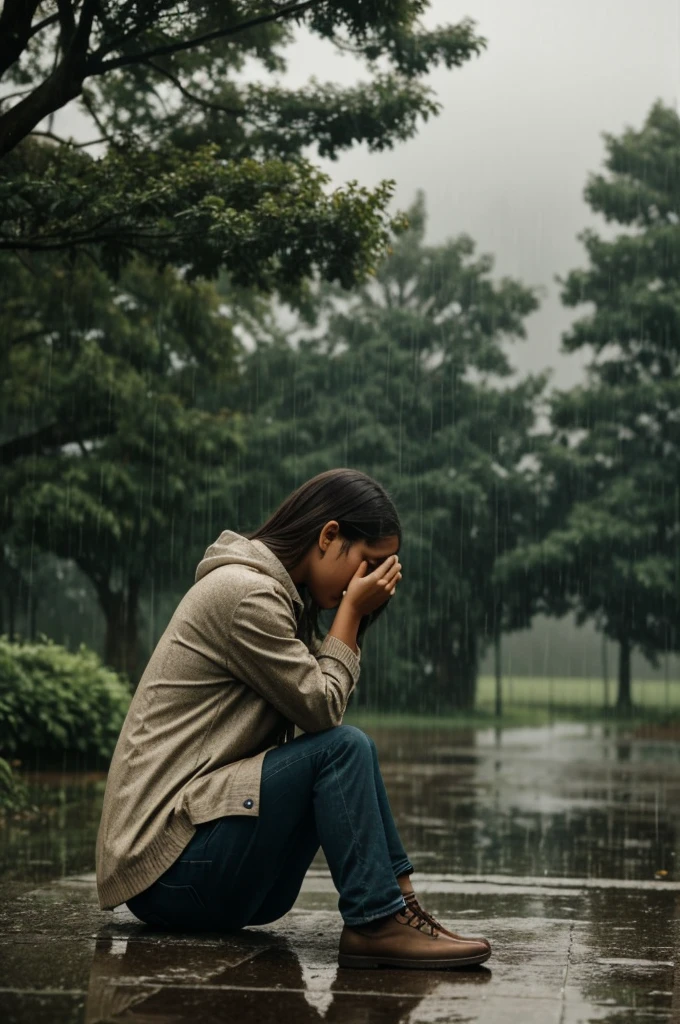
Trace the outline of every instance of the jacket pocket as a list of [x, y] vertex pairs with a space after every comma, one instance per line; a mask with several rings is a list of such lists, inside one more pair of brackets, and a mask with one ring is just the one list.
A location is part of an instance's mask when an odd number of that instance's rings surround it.
[[192, 909], [196, 907], [201, 909], [205, 909], [205, 905], [193, 885], [189, 884], [177, 885], [173, 885], [158, 881], [159, 891], [161, 898], [174, 908], [184, 906]]

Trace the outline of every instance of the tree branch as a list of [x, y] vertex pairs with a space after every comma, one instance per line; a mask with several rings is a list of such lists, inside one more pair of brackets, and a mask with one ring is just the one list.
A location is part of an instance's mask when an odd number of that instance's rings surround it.
[[13, 93], [5, 94], [0, 97], [0, 106], [7, 100], [15, 99], [16, 98], [25, 96], [33, 91], [33, 87], [29, 87], [29, 88], [17, 91]]
[[193, 237], [191, 232], [145, 232], [136, 230], [127, 234], [118, 229], [107, 233], [74, 235], [54, 242], [25, 240], [20, 238], [0, 239], [0, 251], [47, 252], [69, 250], [75, 246], [100, 245], [114, 240], [121, 246], [128, 245], [149, 255], [151, 251], [142, 247], [140, 240], [145, 239], [157, 243], [175, 241]]
[[103, 137], [86, 142], [81, 142], [77, 143], [72, 140], [67, 140], [67, 144], [77, 149], [82, 148], [86, 148], [90, 146], [114, 141], [114, 136], [103, 136]]
[[[92, 25], [99, 5], [99, 0], [83, 0], [81, 16], [63, 59], [51, 74], [29, 95], [0, 117], [0, 158], [12, 150], [44, 118], [62, 107], [80, 94], [83, 82], [87, 74], [87, 52]], [[3, 14], [8, 9], [6, 4]]]
[[[136, 17], [137, 22], [134, 28], [129, 29], [126, 33], [108, 40], [97, 52], [100, 57], [115, 50], [124, 43], [129, 45], [130, 41], [149, 29], [153, 24], [155, 20], [151, 17], [144, 19], [142, 14], [138, 9]], [[134, 2], [126, 5], [119, 13], [120, 20], [124, 20], [126, 15], [134, 5]], [[106, 27], [106, 19], [102, 18], [102, 24]]]
[[103, 48], [92, 55], [92, 74], [99, 75], [114, 69], [144, 62], [153, 57], [169, 55], [204, 45], [210, 42], [236, 34], [256, 26], [277, 21], [281, 19], [303, 13], [310, 8], [319, 4], [323, 0], [304, 0], [304, 2], [293, 3], [285, 7], [281, 7], [274, 13], [262, 16], [191, 39], [168, 44], [137, 54], [126, 55], [106, 61], [101, 61], [101, 55], [109, 51]]
[[55, 422], [39, 429], [32, 434], [19, 437], [0, 445], [0, 465], [7, 466], [20, 457], [33, 454], [39, 454], [48, 449], [52, 450], [67, 443], [77, 442], [82, 432], [82, 424], [73, 424], [63, 425], [63, 423]]
[[59, 17], [58, 12], [45, 18], [34, 26], [31, 30], [29, 35], [29, 39], [32, 38], [45, 28], [59, 21]]
[[60, 27], [60, 41], [63, 52], [66, 52], [70, 46], [76, 31], [76, 27], [74, 13], [70, 0], [57, 0], [58, 12], [58, 19]]
[[26, 47], [31, 36], [31, 24], [40, 0], [5, 0], [2, 12], [0, 16], [0, 78], [7, 69], [17, 61]]
[[57, 135], [53, 132], [38, 130], [33, 130], [29, 136], [37, 136], [49, 138], [63, 145], [70, 146], [75, 149], [84, 148], [106, 142], [113, 141], [113, 137], [107, 136], [86, 142], [76, 142], [72, 139], [65, 139]]
[[196, 103], [203, 108], [225, 113], [231, 116], [237, 117], [245, 114], [245, 107], [240, 110], [235, 109], [231, 109], [204, 99], [190, 92], [176, 75], [150, 60], [143, 62], [160, 74], [169, 79], [177, 88], [181, 94], [191, 101]]
[[[15, 347], [28, 341], [36, 340], [43, 337], [47, 332], [44, 327], [36, 330], [30, 331], [20, 335], [10, 338], [9, 343], [9, 348]], [[29, 267], [31, 273], [35, 273]]]
[[[257, 26], [290, 18], [300, 15], [324, 0], [303, 0], [280, 6], [273, 12], [187, 40], [179, 41], [138, 54], [126, 55], [106, 61], [101, 57], [111, 49], [104, 46], [88, 56], [87, 50], [93, 22], [99, 6], [99, 0], [83, 0], [80, 19], [72, 34], [63, 59], [50, 75], [31, 93], [0, 117], [0, 159], [9, 152], [45, 118], [82, 93], [83, 83], [87, 77], [103, 75], [112, 70], [146, 62], [151, 58], [181, 52], [202, 46], [215, 40], [232, 36]], [[2, 61], [3, 53], [6, 62], [13, 63], [24, 50], [30, 37], [32, 18], [39, 0], [6, 0], [0, 20], [0, 75], [3, 69]], [[59, 0], [62, 27], [69, 31], [69, 19], [63, 20], [65, 0]], [[23, 27], [21, 33], [2, 31], [13, 26]]]
[[[106, 133], [106, 129], [104, 125], [101, 121], [93, 107], [90, 97], [87, 92], [87, 90], [83, 90], [81, 94], [81, 101], [92, 118], [96, 126], [105, 137]], [[115, 141], [112, 138], [111, 141]]]

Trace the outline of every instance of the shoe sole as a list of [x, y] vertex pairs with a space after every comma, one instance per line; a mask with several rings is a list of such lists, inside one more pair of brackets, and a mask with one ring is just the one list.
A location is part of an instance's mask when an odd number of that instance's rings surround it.
[[435, 969], [449, 969], [480, 964], [486, 961], [491, 955], [490, 949], [485, 953], [473, 957], [442, 959], [412, 959], [404, 958], [355, 956], [344, 954], [338, 954], [338, 963], [340, 967], [369, 969], [383, 967], [393, 967], [430, 970]]

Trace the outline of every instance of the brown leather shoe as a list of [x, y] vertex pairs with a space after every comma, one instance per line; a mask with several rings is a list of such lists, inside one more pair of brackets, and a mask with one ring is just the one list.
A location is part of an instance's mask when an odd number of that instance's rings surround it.
[[404, 909], [380, 921], [357, 927], [344, 926], [341, 934], [338, 959], [339, 966], [354, 968], [375, 968], [384, 966], [406, 968], [429, 969], [453, 968], [483, 963], [491, 954], [490, 947], [483, 943], [447, 937], [433, 927], [421, 913], [408, 904]]
[[467, 942], [482, 943], [486, 945], [491, 950], [489, 940], [483, 937], [465, 937], [451, 931], [443, 926], [435, 917], [424, 910], [417, 899], [415, 892], [403, 894], [407, 905], [418, 911], [422, 917], [424, 917], [428, 923], [438, 931], [448, 937]]

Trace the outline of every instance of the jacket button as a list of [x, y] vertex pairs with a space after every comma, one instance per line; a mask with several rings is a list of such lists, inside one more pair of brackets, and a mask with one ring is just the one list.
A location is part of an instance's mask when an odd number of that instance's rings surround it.
[[251, 809], [253, 806], [253, 800], [249, 798], [244, 801], [243, 806], [248, 809]]

